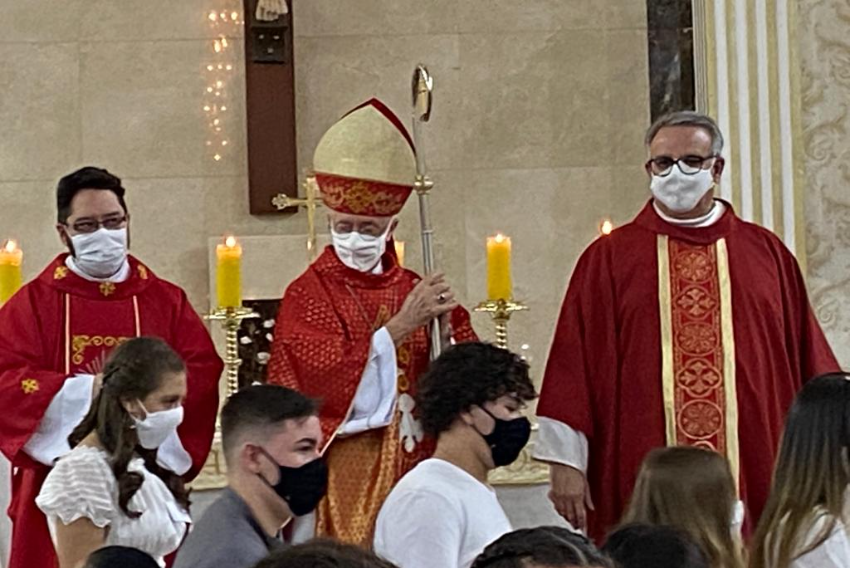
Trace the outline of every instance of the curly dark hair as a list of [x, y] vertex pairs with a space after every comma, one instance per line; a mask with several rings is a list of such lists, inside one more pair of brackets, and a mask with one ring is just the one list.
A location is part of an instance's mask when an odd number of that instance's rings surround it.
[[471, 342], [452, 346], [433, 362], [427, 372], [419, 379], [416, 396], [416, 403], [423, 428], [426, 433], [435, 437], [449, 429], [458, 416], [469, 409], [508, 394], [515, 394], [520, 400], [527, 401], [536, 398], [537, 394], [529, 376], [529, 366], [520, 356], [487, 343]]
[[522, 529], [506, 534], [486, 547], [474, 562], [470, 568], [523, 568], [532, 564], [538, 566], [567, 566], [601, 568], [613, 568], [613, 563], [603, 554], [585, 537], [566, 528], [554, 526], [544, 526], [531, 529]]
[[118, 484], [120, 509], [130, 518], [138, 518], [143, 513], [129, 510], [129, 502], [145, 481], [141, 474], [127, 471], [130, 461], [137, 455], [143, 458], [147, 470], [163, 480], [179, 504], [188, 510], [189, 504], [189, 495], [181, 476], [157, 464], [157, 450], [147, 450], [138, 445], [138, 439], [132, 417], [124, 408], [122, 400], [142, 400], [161, 385], [165, 374], [185, 372], [186, 367], [179, 355], [160, 338], [140, 337], [125, 342], [113, 351], [104, 366], [102, 387], [86, 416], [67, 439], [71, 447], [75, 447], [92, 432], [96, 432], [102, 445], [110, 457], [110, 464]]

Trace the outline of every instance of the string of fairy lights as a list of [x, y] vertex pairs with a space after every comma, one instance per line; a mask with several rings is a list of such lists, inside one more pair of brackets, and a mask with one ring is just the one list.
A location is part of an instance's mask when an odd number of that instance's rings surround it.
[[238, 37], [238, 29], [244, 25], [240, 12], [235, 11], [210, 11], [207, 16], [211, 28], [216, 36], [211, 43], [212, 58], [205, 68], [205, 89], [202, 106], [209, 130], [209, 134], [205, 143], [210, 158], [218, 163], [228, 155], [231, 144], [228, 133], [230, 124], [230, 106], [228, 102], [228, 89], [230, 81], [234, 74], [236, 61], [232, 50], [234, 46], [233, 37]]

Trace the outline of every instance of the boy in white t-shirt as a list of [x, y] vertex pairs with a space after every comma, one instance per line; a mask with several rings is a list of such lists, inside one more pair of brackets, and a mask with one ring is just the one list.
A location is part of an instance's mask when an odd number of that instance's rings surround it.
[[468, 568], [488, 544], [511, 530], [510, 524], [487, 480], [488, 473], [496, 467], [507, 465], [516, 460], [529, 438], [530, 422], [520, 413], [526, 402], [536, 397], [526, 362], [511, 352], [483, 343], [464, 343], [449, 348], [433, 363], [427, 374], [420, 378], [416, 398], [419, 415], [425, 433], [437, 437], [437, 448], [433, 457], [422, 462], [402, 479], [389, 495], [378, 516], [373, 547], [379, 555], [403, 568]]

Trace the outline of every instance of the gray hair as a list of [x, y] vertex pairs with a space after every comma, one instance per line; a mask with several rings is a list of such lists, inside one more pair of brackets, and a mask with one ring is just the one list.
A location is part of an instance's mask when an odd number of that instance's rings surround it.
[[711, 146], [712, 154], [719, 156], [723, 150], [724, 142], [723, 136], [721, 131], [715, 120], [708, 115], [694, 111], [686, 110], [684, 111], [678, 111], [666, 114], [654, 122], [647, 131], [645, 137], [645, 143], [648, 147], [660, 130], [665, 127], [682, 126], [698, 127], [704, 129], [710, 136], [712, 141]]

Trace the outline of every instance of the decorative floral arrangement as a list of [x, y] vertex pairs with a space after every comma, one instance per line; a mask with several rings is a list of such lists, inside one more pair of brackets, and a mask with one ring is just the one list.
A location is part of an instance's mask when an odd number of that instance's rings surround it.
[[280, 300], [246, 300], [244, 303], [245, 307], [254, 310], [261, 317], [243, 320], [238, 334], [239, 356], [242, 361], [239, 371], [239, 388], [253, 384], [266, 382], [267, 372], [267, 366], [270, 356], [275, 324]]

